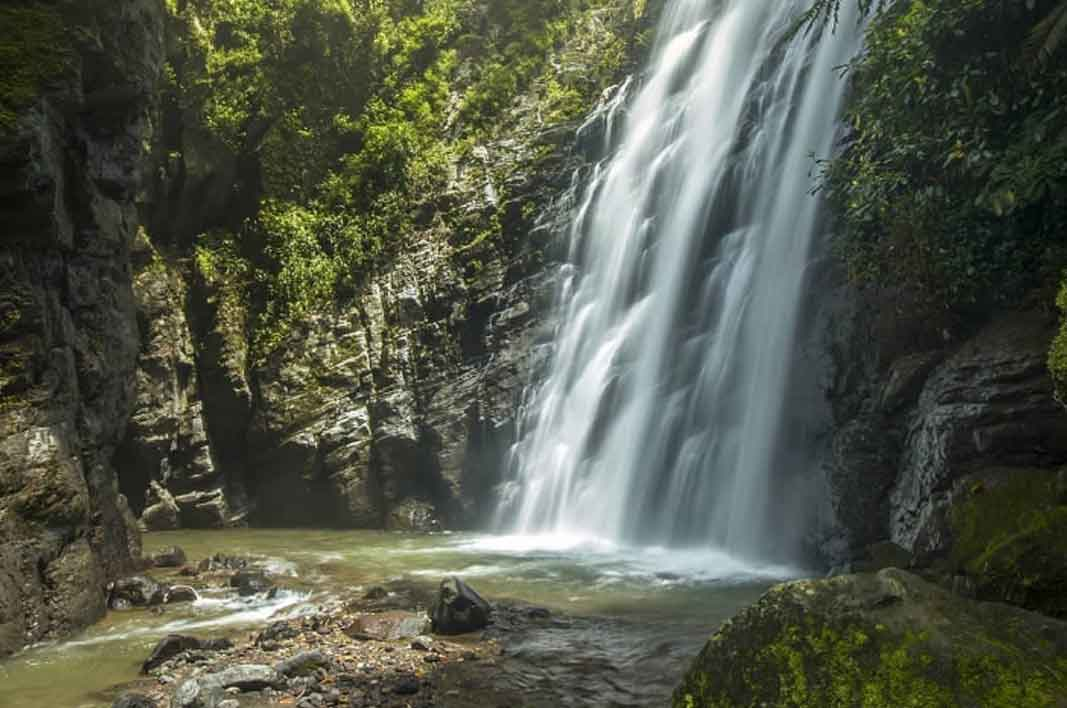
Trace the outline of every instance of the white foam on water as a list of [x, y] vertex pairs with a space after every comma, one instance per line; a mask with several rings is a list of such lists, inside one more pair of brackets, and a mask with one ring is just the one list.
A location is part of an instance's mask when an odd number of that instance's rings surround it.
[[269, 619], [287, 619], [300, 614], [300, 610], [308, 606], [312, 598], [311, 593], [280, 590], [274, 599], [252, 598], [218, 598], [204, 597], [191, 604], [192, 609], [209, 616], [185, 618], [157, 625], [142, 626], [131, 629], [111, 626], [107, 633], [54, 645], [57, 650], [64, 651], [140, 637], [164, 636], [168, 634], [189, 632], [194, 630], [213, 629], [259, 624]]
[[[580, 564], [610, 582], [617, 580], [642, 581], [660, 585], [682, 582], [744, 582], [786, 580], [806, 575], [802, 568], [788, 565], [752, 562], [712, 547], [678, 549], [661, 546], [625, 546], [611, 540], [575, 534], [534, 534], [529, 535], [481, 536], [464, 539], [453, 545], [453, 549], [473, 554], [502, 555], [520, 561], [555, 561]], [[474, 566], [481, 571], [491, 566]]]

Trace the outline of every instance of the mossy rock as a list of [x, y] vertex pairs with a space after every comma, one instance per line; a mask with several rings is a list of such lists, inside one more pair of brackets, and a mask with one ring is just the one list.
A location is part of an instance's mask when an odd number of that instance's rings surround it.
[[3, 37], [0, 41], [0, 133], [11, 131], [15, 126], [19, 111], [38, 97], [45, 85], [63, 75], [70, 64], [72, 54], [63, 20], [56, 3], [22, 1], [7, 2], [0, 9], [0, 25], [3, 29]]
[[950, 513], [954, 541], [952, 555], [953, 570], [972, 579], [980, 599], [1008, 602], [1061, 619], [1067, 619], [1067, 525], [1067, 507], [1059, 491], [1059, 477], [1056, 470], [1026, 469], [1008, 469], [991, 471], [966, 480], [958, 491]]
[[672, 705], [676, 708], [762, 706], [862, 707], [935, 707], [1014, 708], [1067, 706], [1067, 624], [1003, 604], [982, 603], [962, 598], [901, 570], [889, 569], [874, 575], [843, 576], [819, 581], [801, 581], [778, 586], [721, 628], [704, 648], [675, 692]]

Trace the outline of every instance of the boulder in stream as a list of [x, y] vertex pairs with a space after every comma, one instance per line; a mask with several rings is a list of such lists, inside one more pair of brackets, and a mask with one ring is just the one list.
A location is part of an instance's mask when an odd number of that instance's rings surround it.
[[185, 565], [187, 560], [185, 552], [179, 546], [173, 546], [161, 550], [153, 554], [150, 559], [153, 565], [158, 568], [179, 568]]
[[146, 674], [158, 667], [170, 659], [186, 651], [196, 650], [207, 651], [222, 651], [233, 647], [232, 641], [225, 639], [202, 640], [194, 637], [176, 634], [172, 634], [165, 637], [158, 642], [148, 659], [142, 664], [141, 673]]
[[430, 613], [433, 633], [447, 635], [463, 634], [476, 631], [488, 626], [492, 611], [489, 603], [472, 588], [457, 577], [453, 576], [442, 581], [435, 601]]
[[265, 572], [260, 570], [249, 569], [239, 571], [232, 576], [230, 580], [230, 586], [237, 589], [238, 593], [242, 597], [247, 597], [271, 591], [275, 586]]
[[793, 582], [776, 587], [724, 625], [705, 646], [673, 695], [674, 708], [780, 705], [805, 706], [960, 706], [966, 708], [1063, 707], [1067, 689], [1067, 623], [1011, 606], [965, 599], [902, 570], [888, 569], [875, 574], [841, 576], [823, 580]]
[[164, 592], [163, 604], [172, 604], [198, 601], [199, 595], [195, 589], [187, 585], [177, 585], [169, 588]]
[[115, 581], [110, 584], [108, 590], [108, 608], [115, 610], [122, 610], [134, 607], [146, 607], [161, 604], [164, 596], [164, 589], [149, 576], [132, 576]]

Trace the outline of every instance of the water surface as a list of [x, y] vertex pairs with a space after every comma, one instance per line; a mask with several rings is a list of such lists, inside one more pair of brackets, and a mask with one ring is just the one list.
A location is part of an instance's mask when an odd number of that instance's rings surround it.
[[516, 599], [544, 606], [566, 617], [558, 626], [513, 637], [498, 676], [508, 690], [541, 697], [540, 703], [564, 705], [648, 705], [667, 694], [705, 639], [725, 619], [757, 597], [775, 580], [796, 575], [798, 570], [780, 566], [751, 566], [709, 549], [626, 548], [590, 539], [566, 537], [501, 537], [457, 534], [425, 536], [364, 532], [269, 530], [237, 530], [218, 532], [177, 532], [145, 536], [146, 553], [174, 543], [183, 547], [192, 562], [217, 553], [250, 556], [284, 578], [286, 589], [275, 601], [244, 602], [218, 590], [190, 606], [171, 606], [161, 616], [147, 611], [115, 612], [71, 641], [35, 647], [0, 665], [0, 705], [6, 708], [57, 707], [97, 708], [111, 705], [111, 686], [136, 679], [138, 666], [161, 636], [176, 631], [200, 635], [240, 637], [272, 618], [308, 612], [327, 600], [355, 595], [376, 584], [403, 581], [435, 585], [445, 574], [458, 574], [491, 600]]

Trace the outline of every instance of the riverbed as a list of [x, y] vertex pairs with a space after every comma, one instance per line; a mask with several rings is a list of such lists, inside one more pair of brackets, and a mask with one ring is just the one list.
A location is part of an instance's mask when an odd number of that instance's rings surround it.
[[193, 604], [168, 606], [162, 614], [146, 610], [109, 612], [105, 619], [71, 640], [31, 648], [0, 665], [0, 705], [7, 708], [56, 707], [107, 708], [115, 696], [115, 687], [136, 679], [138, 668], [157, 640], [170, 632], [237, 638], [271, 620], [308, 614], [330, 601], [351, 597], [379, 584], [401, 582], [433, 588], [445, 575], [459, 575], [491, 601], [516, 600], [543, 606], [564, 620], [532, 632], [520, 632], [504, 639], [505, 656], [492, 678], [504, 692], [529, 697], [530, 705], [607, 705], [630, 706], [661, 705], [699, 648], [721, 623], [776, 582], [802, 574], [794, 567], [748, 564], [711, 549], [628, 548], [594, 540], [562, 536], [517, 537], [464, 534], [410, 535], [380, 532], [279, 530], [154, 533], [145, 537], [145, 554], [174, 544], [182, 547], [192, 562], [219, 553], [250, 557], [277, 577], [283, 590], [271, 599], [242, 600], [221, 589], [206, 592]]

